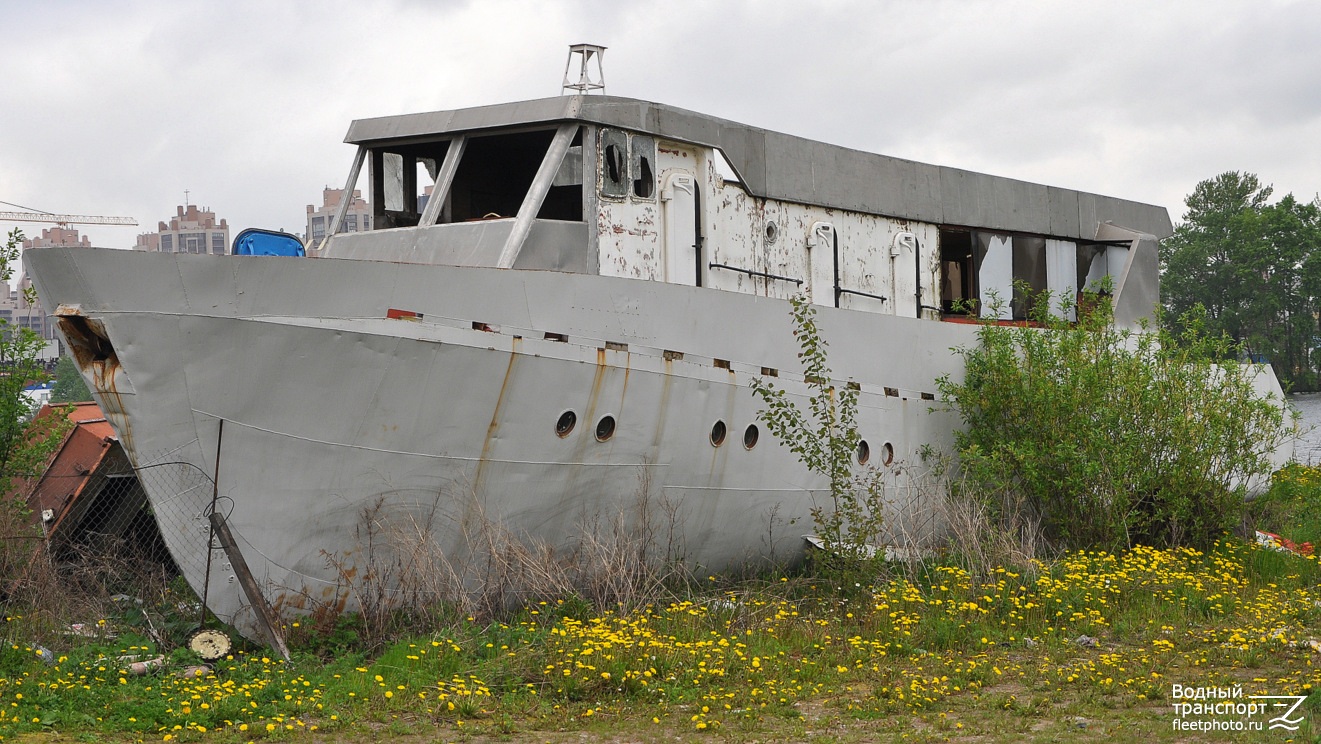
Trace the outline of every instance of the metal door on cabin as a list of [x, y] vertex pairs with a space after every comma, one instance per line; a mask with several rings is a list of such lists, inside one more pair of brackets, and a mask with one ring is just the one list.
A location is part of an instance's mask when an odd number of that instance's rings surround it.
[[836, 245], [837, 237], [835, 228], [832, 224], [824, 222], [814, 222], [811, 227], [808, 245], [808, 280], [804, 289], [811, 302], [818, 305], [837, 306], [836, 279]]
[[664, 269], [664, 281], [671, 283], [700, 286], [703, 273], [698, 216], [699, 195], [696, 178], [693, 174], [682, 171], [673, 171], [666, 175], [661, 194], [663, 217], [663, 233], [662, 238]]

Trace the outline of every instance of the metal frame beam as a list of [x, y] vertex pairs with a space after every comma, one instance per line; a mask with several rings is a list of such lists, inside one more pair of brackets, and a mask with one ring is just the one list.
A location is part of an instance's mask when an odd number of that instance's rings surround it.
[[515, 222], [498, 259], [497, 266], [501, 268], [512, 268], [530, 231], [533, 222], [540, 209], [580, 124], [574, 122], [560, 125], [546, 153], [526, 196], [521, 205]]

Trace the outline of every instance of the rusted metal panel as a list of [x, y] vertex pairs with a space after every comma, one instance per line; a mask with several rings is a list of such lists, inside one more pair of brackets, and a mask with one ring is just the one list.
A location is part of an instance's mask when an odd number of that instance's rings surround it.
[[[28, 496], [28, 507], [38, 515], [47, 510], [53, 514], [47, 529], [53, 529], [69, 508], [84, 492], [109, 453], [117, 438], [115, 432], [94, 403], [81, 403], [73, 406], [68, 418], [75, 425], [67, 434], [42, 475], [32, 486]], [[39, 417], [54, 415], [60, 409], [47, 406], [38, 413]]]
[[[121, 535], [131, 527], [146, 501], [146, 495], [137, 483], [115, 432], [96, 403], [72, 403], [67, 417], [74, 424], [40, 476], [27, 486], [27, 502], [35, 517], [40, 519], [48, 541], [61, 545], [77, 542], [87, 538], [89, 529], [100, 535]], [[64, 406], [46, 406], [37, 416], [56, 415]]]

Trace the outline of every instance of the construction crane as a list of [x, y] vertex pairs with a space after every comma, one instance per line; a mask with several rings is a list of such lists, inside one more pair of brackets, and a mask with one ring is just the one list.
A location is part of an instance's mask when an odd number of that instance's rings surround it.
[[[18, 212], [0, 211], [0, 221], [35, 222], [44, 222], [53, 223], [62, 228], [72, 224], [117, 225], [134, 226], [138, 224], [134, 218], [87, 215], [57, 214], [41, 211], [22, 211]], [[30, 210], [30, 208], [6, 202], [0, 201], [1, 204]]]
[[0, 211], [0, 220], [22, 222], [45, 222], [54, 223], [61, 227], [66, 227], [71, 224], [119, 225], [132, 226], [139, 224], [135, 219], [126, 217], [58, 214], [39, 212], [14, 212]]

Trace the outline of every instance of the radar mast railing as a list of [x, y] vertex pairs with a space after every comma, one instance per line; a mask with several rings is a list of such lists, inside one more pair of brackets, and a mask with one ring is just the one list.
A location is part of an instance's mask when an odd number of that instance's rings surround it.
[[[574, 91], [579, 95], [584, 95], [594, 91], [604, 94], [605, 86], [603, 68], [603, 57], [606, 46], [588, 44], [572, 44], [570, 48], [565, 70], [562, 86], [562, 91]], [[570, 82], [569, 72], [573, 64], [574, 54], [580, 55], [580, 63], [579, 76], [576, 82]], [[590, 74], [590, 63], [594, 56], [597, 60], [597, 80], [592, 80]]]

